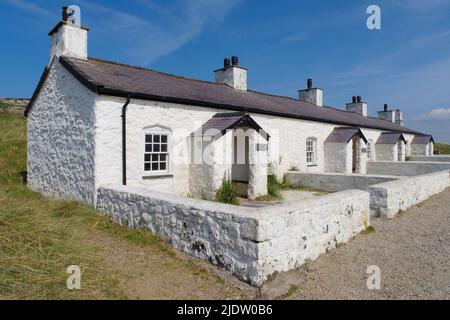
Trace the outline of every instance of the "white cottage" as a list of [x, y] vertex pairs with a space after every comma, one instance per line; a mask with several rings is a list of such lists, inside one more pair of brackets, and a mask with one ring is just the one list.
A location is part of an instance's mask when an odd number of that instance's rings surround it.
[[[103, 185], [122, 184], [186, 196], [212, 197], [224, 178], [232, 179], [250, 199], [267, 193], [267, 169], [269, 165], [280, 179], [292, 166], [304, 172], [332, 172], [365, 174], [367, 161], [378, 160], [403, 161], [410, 151], [419, 154], [431, 154], [433, 138], [403, 126], [401, 112], [389, 110], [386, 105], [377, 118], [368, 116], [367, 103], [355, 96], [343, 111], [323, 104], [324, 91], [313, 87], [312, 81], [308, 80], [306, 89], [300, 90], [297, 99], [256, 92], [247, 88], [247, 70], [239, 65], [238, 58], [225, 59], [223, 67], [215, 71], [215, 81], [200, 81], [133, 66], [88, 57], [87, 35], [88, 29], [71, 20], [66, 11], [62, 19], [49, 34], [51, 39], [50, 62], [46, 67], [25, 114], [28, 118], [28, 184], [33, 189], [48, 195], [78, 199], [92, 205], [96, 203], [96, 190]], [[427, 148], [421, 147], [426, 138]]]

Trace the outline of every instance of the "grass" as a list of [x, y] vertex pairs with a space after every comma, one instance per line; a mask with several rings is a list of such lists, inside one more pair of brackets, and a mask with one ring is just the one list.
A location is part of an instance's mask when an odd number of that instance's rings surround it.
[[278, 300], [282, 300], [287, 299], [291, 297], [299, 290], [299, 286], [297, 285], [291, 285], [287, 293], [284, 294], [276, 298]]
[[361, 232], [361, 234], [368, 234], [375, 233], [375, 228], [372, 226], [368, 226], [366, 229]]
[[450, 154], [450, 144], [440, 143], [436, 142], [438, 143], [435, 143], [434, 148], [440, 151], [440, 154]]
[[293, 185], [286, 183], [288, 182], [283, 182], [281, 185], [281, 189], [284, 190], [295, 190], [309, 192], [314, 192], [320, 194], [327, 194], [332, 192], [317, 188], [309, 187], [301, 185]]
[[[51, 200], [29, 190], [22, 182], [20, 171], [26, 171], [26, 121], [24, 117], [16, 114], [2, 113], [0, 117], [0, 196], [0, 298], [27, 299], [93, 299], [126, 298], [119, 288], [120, 275], [110, 269], [98, 253], [99, 248], [85, 240], [93, 230], [98, 230], [123, 239], [134, 245], [141, 246], [150, 245], [155, 246], [169, 254], [174, 254], [166, 243], [142, 230], [128, 230], [112, 223], [105, 217], [99, 216], [94, 210], [74, 201], [65, 201]], [[82, 273], [81, 290], [70, 290], [66, 289], [67, 267], [74, 264], [80, 266]]]
[[313, 192], [321, 195], [331, 193], [325, 190], [316, 188], [308, 187], [300, 185], [294, 185], [288, 184], [285, 180], [281, 183], [278, 181], [275, 175], [268, 175], [268, 194], [260, 197], [256, 198], [257, 201], [264, 201], [268, 202], [273, 201], [279, 201], [283, 200], [283, 195], [282, 197], [281, 191], [286, 190], [294, 190], [308, 192]]

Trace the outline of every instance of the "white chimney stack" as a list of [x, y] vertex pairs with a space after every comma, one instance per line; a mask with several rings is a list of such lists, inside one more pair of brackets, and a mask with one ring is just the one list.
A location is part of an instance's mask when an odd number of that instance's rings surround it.
[[247, 91], [247, 69], [242, 67], [238, 66], [238, 56], [234, 56], [230, 59], [226, 58], [224, 60], [224, 67], [220, 69], [214, 71], [215, 73], [215, 81], [219, 83], [224, 83], [237, 90]]
[[312, 79], [308, 79], [307, 82], [307, 89], [300, 90], [298, 91], [299, 95], [299, 100], [311, 103], [321, 107], [323, 106], [323, 89], [319, 88], [313, 88], [312, 85]]
[[352, 98], [352, 102], [346, 104], [346, 111], [349, 112], [354, 112], [362, 115], [366, 117], [367, 117], [368, 113], [368, 106], [366, 102], [363, 102], [361, 96], [353, 96]]
[[384, 120], [389, 121], [394, 123], [396, 122], [395, 119], [396, 119], [394, 110], [389, 110], [388, 108], [388, 104], [384, 104], [384, 110], [378, 112], [378, 118]]
[[49, 33], [51, 42], [50, 57], [50, 64], [54, 57], [64, 56], [82, 59], [86, 60], [88, 55], [87, 40], [87, 34], [89, 30], [88, 28], [81, 26], [81, 21], [80, 8], [74, 5], [67, 7], [63, 7], [62, 12], [62, 19]]

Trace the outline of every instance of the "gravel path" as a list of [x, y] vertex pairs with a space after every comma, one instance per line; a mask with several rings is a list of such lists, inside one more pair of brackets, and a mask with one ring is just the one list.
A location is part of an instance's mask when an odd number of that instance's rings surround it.
[[[289, 299], [450, 299], [450, 188], [442, 193], [433, 197], [390, 220], [378, 218], [371, 221], [376, 232], [357, 236], [342, 247], [335, 249], [297, 270], [280, 274], [264, 286], [261, 293], [263, 298], [274, 298], [282, 295]], [[368, 275], [366, 272], [369, 265], [377, 265], [381, 271], [381, 290], [368, 290], [366, 283]]]

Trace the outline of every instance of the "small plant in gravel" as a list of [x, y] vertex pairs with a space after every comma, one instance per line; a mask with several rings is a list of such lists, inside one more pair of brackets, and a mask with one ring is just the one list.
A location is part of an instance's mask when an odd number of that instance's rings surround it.
[[234, 186], [233, 185], [230, 179], [225, 176], [222, 181], [222, 184], [216, 193], [216, 201], [223, 203], [237, 205], [239, 205], [239, 201], [238, 192]]
[[366, 229], [361, 232], [361, 234], [366, 234], [375, 233], [375, 228], [372, 226], [368, 226]]

